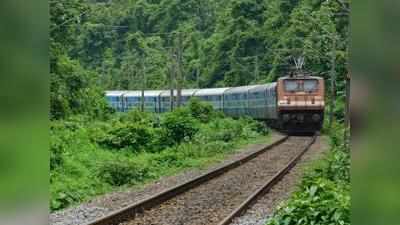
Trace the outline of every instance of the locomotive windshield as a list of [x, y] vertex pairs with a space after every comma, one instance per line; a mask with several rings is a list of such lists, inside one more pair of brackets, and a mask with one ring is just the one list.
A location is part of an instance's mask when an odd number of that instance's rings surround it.
[[313, 92], [317, 90], [318, 86], [318, 81], [316, 80], [305, 80], [303, 86], [305, 92]]
[[311, 80], [286, 80], [284, 81], [285, 91], [290, 92], [313, 92], [317, 90], [318, 86], [318, 82], [317, 80], [313, 80], [309, 79]]

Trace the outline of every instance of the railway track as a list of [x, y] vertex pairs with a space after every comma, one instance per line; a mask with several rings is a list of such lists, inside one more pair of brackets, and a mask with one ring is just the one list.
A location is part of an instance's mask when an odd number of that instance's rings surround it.
[[200, 176], [183, 184], [175, 186], [156, 195], [126, 207], [100, 219], [87, 223], [87, 225], [145, 225], [149, 224], [156, 225], [226, 225], [248, 208], [259, 196], [268, 192], [297, 162], [301, 157], [315, 141], [315, 137], [291, 137], [282, 138], [270, 145], [238, 160], [227, 165], [218, 168], [206, 174]]

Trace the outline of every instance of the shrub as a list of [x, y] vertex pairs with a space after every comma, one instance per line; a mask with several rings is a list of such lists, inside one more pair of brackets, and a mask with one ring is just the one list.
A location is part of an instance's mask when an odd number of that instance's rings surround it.
[[58, 167], [62, 166], [64, 160], [63, 157], [63, 153], [67, 150], [70, 143], [73, 139], [74, 133], [81, 128], [79, 123], [73, 122], [51, 122], [50, 127], [50, 169], [53, 170]]
[[156, 164], [156, 166], [161, 167], [179, 167], [183, 161], [184, 160], [180, 160], [179, 157], [178, 153], [175, 148], [171, 148], [160, 152], [160, 153], [156, 155], [152, 158], [152, 162]]
[[120, 186], [128, 184], [135, 184], [143, 181], [152, 177], [150, 173], [150, 169], [142, 164], [138, 164], [132, 161], [122, 160], [117, 160], [115, 161], [110, 161], [103, 163], [100, 167], [98, 171], [98, 176], [105, 182], [113, 186]]
[[[50, 207], [52, 210], [56, 210], [64, 208], [70, 205], [75, 202], [81, 201], [82, 199], [81, 195], [79, 193], [82, 189], [75, 186], [76, 182], [72, 179], [70, 179], [65, 176], [59, 175], [57, 174], [58, 179], [57, 182], [53, 181], [50, 189], [51, 195]], [[54, 173], [53, 176], [51, 177], [54, 177]]]
[[226, 143], [238, 140], [244, 140], [255, 137], [259, 136], [261, 134], [265, 134], [269, 131], [260, 123], [250, 119], [243, 119], [235, 120], [231, 118], [224, 118], [222, 119], [216, 119], [205, 125], [203, 125], [200, 131], [196, 136], [195, 140], [199, 143], [205, 143], [215, 141], [221, 141]]
[[196, 139], [198, 143], [205, 142], [219, 141], [228, 142], [232, 141], [236, 138], [240, 138], [241, 135], [243, 130], [243, 126], [239, 122], [234, 120], [230, 118], [224, 118], [226, 119], [215, 120], [209, 123], [208, 125], [204, 126], [200, 133], [198, 134]]
[[50, 139], [50, 170], [53, 170], [62, 165], [63, 161], [63, 159], [62, 155], [66, 148], [65, 143], [59, 138], [55, 136], [51, 136]]
[[330, 153], [322, 164], [307, 175], [307, 177], [314, 177], [315, 179], [319, 177], [323, 177], [330, 180], [338, 183], [342, 182], [349, 183], [350, 181], [350, 154], [342, 149], [334, 148]]
[[112, 128], [118, 126], [119, 122], [113, 121], [110, 121], [106, 122], [97, 122], [93, 123], [87, 127], [88, 136], [91, 142], [96, 143], [101, 143], [101, 142], [107, 135], [110, 130], [112, 130]]
[[211, 105], [207, 103], [203, 102], [196, 98], [192, 98], [190, 101], [188, 106], [191, 113], [193, 117], [199, 120], [200, 122], [205, 123], [209, 122], [212, 119], [216, 116], [215, 112], [213, 109], [212, 105]]
[[121, 115], [120, 120], [120, 122], [125, 123], [132, 123], [146, 125], [152, 127], [156, 122], [157, 124], [157, 119], [156, 115], [146, 112], [142, 112], [137, 109], [133, 110]]
[[333, 182], [326, 179], [320, 179], [309, 180], [307, 184], [301, 190], [297, 192], [285, 206], [281, 206], [275, 214], [273, 218], [269, 221], [268, 225], [286, 225], [309, 224], [317, 224], [321, 225], [326, 224], [350, 224], [350, 198], [348, 194], [348, 189], [342, 186], [338, 186]]
[[172, 112], [165, 114], [161, 121], [161, 127], [164, 131], [161, 131], [161, 141], [165, 143], [172, 144], [176, 144], [180, 143], [185, 140], [190, 140], [197, 133], [199, 129], [199, 125], [197, 121], [193, 117], [190, 112], [187, 108], [179, 108]]
[[127, 123], [128, 124], [118, 124], [114, 127], [103, 137], [98, 139], [98, 143], [104, 146], [117, 149], [128, 148], [134, 151], [138, 151], [146, 147], [150, 146], [153, 138], [153, 134], [152, 130], [144, 125]]
[[333, 125], [329, 133], [331, 144], [334, 147], [343, 147], [340, 145], [343, 145], [344, 141], [344, 126], [338, 123], [333, 123]]
[[265, 123], [257, 121], [249, 117], [244, 117], [240, 119], [241, 122], [247, 126], [250, 130], [260, 134], [265, 135], [269, 133], [270, 131], [268, 127], [267, 127]]
[[[202, 166], [211, 161], [221, 159], [224, 154], [233, 151], [237, 144], [254, 136], [257, 124], [251, 121], [219, 117], [217, 114], [210, 115], [210, 111], [201, 105], [192, 106], [192, 110], [190, 106], [180, 108], [173, 112], [162, 114], [159, 121], [152, 114], [135, 111], [106, 121], [90, 121], [82, 117], [71, 118], [67, 121], [51, 121], [51, 169], [50, 174], [51, 210], [58, 210], [79, 202], [85, 201], [94, 196], [108, 192], [119, 186], [126, 185], [140, 184], [149, 179], [153, 179], [162, 175], [170, 174], [186, 167]], [[133, 151], [112, 151], [116, 149], [124, 149]]]

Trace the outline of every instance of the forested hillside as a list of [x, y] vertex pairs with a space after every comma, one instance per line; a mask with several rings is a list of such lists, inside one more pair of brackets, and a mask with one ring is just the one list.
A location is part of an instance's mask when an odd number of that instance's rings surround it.
[[65, 118], [75, 114], [88, 114], [91, 118], [104, 117], [107, 113], [107, 107], [102, 99], [103, 91], [107, 89], [138, 89], [144, 86], [149, 89], [159, 89], [171, 87], [171, 76], [181, 73], [178, 79], [184, 87], [210, 87], [233, 86], [274, 81], [277, 77], [286, 75], [293, 67], [293, 58], [305, 56], [304, 70], [324, 77], [329, 81], [333, 68], [337, 73], [338, 114], [339, 118], [342, 111], [344, 77], [347, 73], [346, 69], [348, 38], [348, 4], [340, 0], [162, 0], [60, 0], [50, 1], [51, 13], [51, 117], [55, 119]]

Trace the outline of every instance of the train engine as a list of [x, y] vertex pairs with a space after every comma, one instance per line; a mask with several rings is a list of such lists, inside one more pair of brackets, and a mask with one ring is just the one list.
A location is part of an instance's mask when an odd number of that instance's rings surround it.
[[285, 131], [313, 132], [321, 129], [324, 119], [324, 109], [325, 105], [324, 98], [325, 87], [323, 78], [311, 76], [287, 76], [285, 77], [281, 77], [277, 82], [277, 108], [281, 129]]

